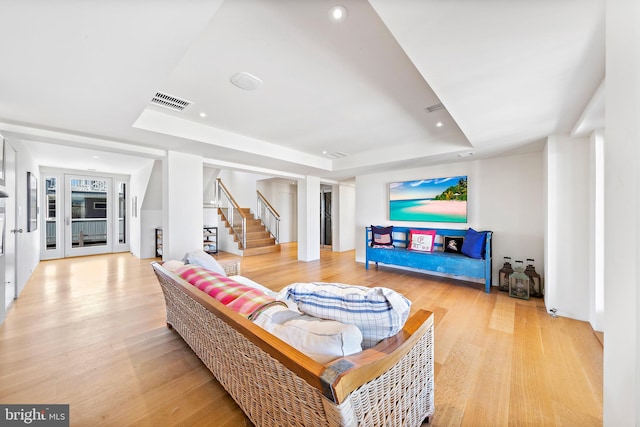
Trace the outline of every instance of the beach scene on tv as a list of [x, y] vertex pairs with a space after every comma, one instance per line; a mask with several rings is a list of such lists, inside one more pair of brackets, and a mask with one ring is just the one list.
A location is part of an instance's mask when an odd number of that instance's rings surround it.
[[390, 207], [390, 220], [403, 221], [455, 222], [460, 223], [467, 223], [467, 176], [449, 177], [390, 183], [389, 189]]

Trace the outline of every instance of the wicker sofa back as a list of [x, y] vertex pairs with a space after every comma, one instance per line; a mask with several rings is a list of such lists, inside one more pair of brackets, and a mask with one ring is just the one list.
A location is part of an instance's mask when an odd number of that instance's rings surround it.
[[256, 426], [418, 426], [432, 415], [434, 410], [433, 385], [433, 314], [420, 309], [410, 317], [397, 335], [386, 339], [370, 349], [323, 364], [317, 362], [214, 299], [155, 262], [152, 266], [161, 285], [165, 297], [168, 326], [176, 330], [233, 398]]

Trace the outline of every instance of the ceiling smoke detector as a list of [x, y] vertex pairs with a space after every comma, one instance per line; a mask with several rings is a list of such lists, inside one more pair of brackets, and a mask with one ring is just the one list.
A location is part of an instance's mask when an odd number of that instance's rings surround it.
[[193, 102], [161, 92], [157, 92], [150, 102], [151, 104], [155, 105], [175, 111], [182, 111]]
[[249, 73], [245, 72], [240, 72], [232, 76], [230, 80], [233, 84], [238, 87], [245, 90], [254, 90], [258, 88], [262, 84], [262, 80], [255, 76]]

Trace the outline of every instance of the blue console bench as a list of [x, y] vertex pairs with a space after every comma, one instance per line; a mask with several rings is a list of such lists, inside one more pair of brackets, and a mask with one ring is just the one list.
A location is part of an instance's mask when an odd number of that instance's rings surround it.
[[486, 235], [484, 259], [477, 259], [461, 254], [438, 251], [428, 252], [421, 252], [406, 249], [408, 243], [410, 230], [435, 230], [437, 235], [446, 236], [454, 236], [465, 237], [467, 230], [408, 227], [400, 227], [394, 226], [392, 235], [394, 248], [390, 249], [371, 247], [372, 238], [371, 227], [366, 227], [366, 269], [369, 269], [369, 262], [375, 262], [376, 266], [380, 263], [401, 266], [459, 276], [484, 279], [486, 292], [490, 293], [492, 270], [492, 232], [488, 231]]

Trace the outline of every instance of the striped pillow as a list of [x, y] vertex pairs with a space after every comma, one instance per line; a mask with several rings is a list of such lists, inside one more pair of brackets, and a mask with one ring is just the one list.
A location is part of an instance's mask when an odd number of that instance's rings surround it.
[[299, 310], [308, 315], [355, 325], [362, 331], [363, 339], [362, 348], [368, 348], [373, 346], [383, 339], [397, 334], [403, 327], [409, 315], [411, 302], [402, 295], [388, 288], [378, 287], [372, 288], [335, 283], [295, 283], [285, 287], [280, 293], [277, 299], [290, 300], [296, 303]]

